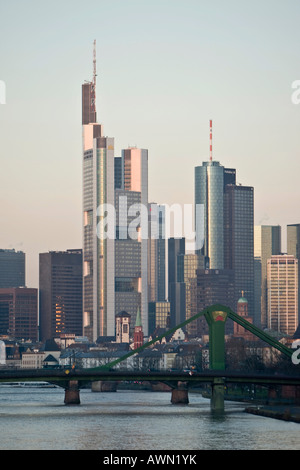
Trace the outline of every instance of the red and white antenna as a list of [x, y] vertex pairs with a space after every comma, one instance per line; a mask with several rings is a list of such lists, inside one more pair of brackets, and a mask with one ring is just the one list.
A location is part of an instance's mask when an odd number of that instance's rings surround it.
[[210, 161], [212, 161], [212, 120], [210, 120]]

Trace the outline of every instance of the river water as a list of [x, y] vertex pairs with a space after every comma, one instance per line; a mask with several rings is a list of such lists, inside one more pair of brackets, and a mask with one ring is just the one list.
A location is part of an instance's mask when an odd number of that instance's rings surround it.
[[189, 405], [172, 405], [170, 401], [171, 395], [167, 392], [129, 391], [120, 391], [109, 393], [96, 393], [87, 389], [80, 392], [81, 404], [69, 406], [64, 405], [64, 390], [57, 388], [46, 389], [33, 388], [27, 389], [8, 386], [0, 386], [0, 421], [1, 425], [0, 444], [1, 450], [168, 450], [300, 450], [300, 429], [299, 424], [244, 413], [245, 404], [233, 402], [225, 402], [225, 413], [214, 415], [210, 410], [210, 402], [197, 393], [189, 393]]

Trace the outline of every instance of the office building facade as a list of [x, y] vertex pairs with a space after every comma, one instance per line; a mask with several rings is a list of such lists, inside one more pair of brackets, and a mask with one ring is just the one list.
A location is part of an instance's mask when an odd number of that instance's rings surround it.
[[[184, 254], [178, 255], [177, 259], [178, 267], [178, 282], [181, 282], [185, 284], [185, 319], [187, 320], [196, 315], [197, 311], [197, 297], [196, 286], [198, 263], [198, 254], [187, 253], [189, 254]], [[191, 336], [196, 336], [197, 334], [196, 322], [192, 321], [186, 325], [186, 329], [187, 333]]]
[[258, 326], [265, 328], [267, 327], [267, 312], [268, 308], [267, 285], [267, 260], [271, 258], [272, 255], [279, 255], [281, 252], [281, 226], [263, 225], [254, 227], [254, 265], [255, 277], [254, 281], [255, 289], [255, 295], [254, 300], [255, 310], [254, 323]]
[[165, 207], [151, 202], [148, 207], [149, 211], [148, 216], [149, 223], [148, 227], [148, 302], [164, 301], [166, 298], [166, 250], [165, 227]]
[[39, 339], [38, 332], [38, 290], [34, 288], [14, 288], [0, 288], [0, 334], [18, 340], [26, 340], [36, 341]]
[[78, 336], [82, 336], [83, 325], [82, 322], [83, 317], [82, 288], [82, 250], [68, 250], [64, 252], [55, 252], [41, 253], [39, 256], [39, 314], [40, 336], [41, 341], [45, 341], [59, 336], [66, 333], [72, 333]]
[[271, 330], [292, 336], [295, 332], [298, 326], [299, 321], [298, 314], [298, 260], [292, 255], [277, 255], [270, 258], [267, 262], [267, 298], [268, 302], [267, 319], [267, 327]]
[[120, 189], [115, 191], [116, 215], [117, 213], [116, 226], [115, 255], [115, 314], [117, 315], [124, 310], [131, 316], [131, 334], [133, 331], [138, 310], [142, 308], [142, 246], [139, 234], [134, 239], [129, 233], [129, 228], [135, 219], [135, 214], [130, 215], [128, 209], [134, 205], [139, 206], [141, 199], [141, 193], [136, 191], [127, 191]]
[[8, 249], [0, 249], [0, 288], [21, 287], [25, 287], [25, 253], [21, 251], [17, 251]]
[[152, 335], [156, 328], [170, 329], [170, 301], [158, 301], [156, 302], [149, 302], [149, 334]]
[[195, 214], [196, 230], [197, 235], [203, 228], [204, 241], [204, 245], [201, 250], [201, 254], [205, 260], [205, 268], [212, 269], [224, 269], [224, 249], [223, 226], [224, 182], [224, 168], [218, 161], [211, 161], [209, 162], [203, 162], [202, 166], [195, 167], [195, 208], [199, 205], [203, 207], [203, 219], [199, 220], [197, 210]]
[[[115, 195], [116, 199], [115, 204], [117, 216], [120, 216], [117, 222], [116, 258], [115, 263], [116, 268], [115, 277], [119, 279], [122, 276], [134, 279], [134, 287], [131, 292], [132, 302], [130, 304], [125, 304], [125, 293], [116, 292], [116, 304], [115, 308], [117, 314], [120, 307], [130, 313], [132, 319], [131, 324], [134, 327], [138, 310], [139, 310], [145, 336], [148, 336], [148, 151], [145, 149], [139, 149], [135, 147], [131, 147], [122, 150], [115, 181], [116, 188], [122, 186], [122, 189], [115, 189]], [[120, 262], [120, 250], [122, 250], [124, 261], [127, 257], [126, 265]], [[130, 259], [128, 248], [135, 255]], [[121, 306], [120, 300], [122, 296], [124, 301]], [[129, 292], [127, 292], [127, 298], [131, 297]]]
[[292, 225], [287, 225], [287, 254], [289, 255], [293, 255], [298, 261], [298, 317], [300, 318], [299, 314], [300, 302], [300, 224], [290, 224]]
[[185, 238], [176, 238], [172, 237], [168, 239], [168, 299], [170, 303], [170, 323], [172, 327], [180, 323], [185, 320], [186, 312], [186, 287], [184, 282], [180, 282], [178, 276], [179, 274], [178, 257], [185, 254]]
[[242, 186], [238, 185], [226, 185], [224, 196], [224, 265], [225, 269], [233, 270], [235, 279], [235, 286], [234, 301], [236, 305], [243, 291], [247, 297], [248, 303], [248, 313], [253, 319], [254, 313], [254, 192], [253, 187]]

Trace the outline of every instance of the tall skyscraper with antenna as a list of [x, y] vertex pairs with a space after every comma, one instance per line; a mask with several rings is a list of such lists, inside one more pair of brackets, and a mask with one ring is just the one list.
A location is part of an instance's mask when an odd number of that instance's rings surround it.
[[195, 219], [196, 225], [196, 230], [199, 236], [198, 228], [204, 236], [204, 244], [200, 253], [204, 258], [204, 267], [211, 269], [224, 269], [224, 222], [223, 218], [224, 208], [224, 189], [227, 183], [235, 184], [235, 170], [226, 169], [217, 161], [213, 160], [212, 145], [212, 120], [210, 120], [210, 137], [209, 158], [209, 162], [203, 162], [202, 165], [195, 168], [195, 206], [202, 205], [204, 210], [200, 211], [201, 217], [204, 213], [203, 219], [199, 220], [199, 212], [196, 211]]
[[83, 313], [83, 332], [91, 341], [95, 341], [99, 336], [115, 336], [115, 310], [114, 306], [115, 298], [115, 245], [113, 237], [107, 237], [103, 220], [105, 214], [103, 210], [105, 203], [114, 206], [114, 139], [103, 135], [102, 125], [97, 123], [96, 100], [96, 42], [94, 42], [93, 80], [82, 85], [82, 122], [83, 144]]
[[240, 298], [242, 289], [245, 291], [249, 306], [249, 314], [253, 316], [254, 288], [253, 242], [253, 217], [254, 195], [253, 188], [236, 184], [236, 170], [225, 167], [213, 159], [212, 132], [212, 120], [210, 120], [209, 143], [209, 161], [204, 162], [195, 168], [195, 205], [202, 205], [203, 211], [195, 211], [196, 228], [197, 238], [200, 239], [199, 232], [203, 235], [204, 245], [196, 252], [199, 256], [199, 267], [208, 270], [226, 270], [234, 273], [234, 303]]

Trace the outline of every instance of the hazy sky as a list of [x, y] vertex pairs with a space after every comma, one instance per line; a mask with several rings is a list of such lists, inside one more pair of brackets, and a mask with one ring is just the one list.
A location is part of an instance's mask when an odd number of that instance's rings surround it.
[[300, 78], [300, 0], [226, 0], [187, 0], [183, 1], [171, 0], [79, 0], [0, 0], [0, 79], [6, 83], [6, 104], [0, 104], [0, 205], [1, 215], [0, 248], [12, 248], [25, 251], [27, 256], [27, 286], [38, 287], [38, 253], [53, 250], [82, 247], [81, 213], [82, 185], [81, 83], [92, 78], [93, 40], [97, 40], [97, 101], [98, 121], [104, 125], [104, 134], [115, 138], [116, 156], [129, 145], [149, 149], [149, 199], [159, 203], [194, 203], [194, 168], [209, 158], [209, 119], [213, 119], [213, 157], [227, 167], [237, 168], [237, 182], [255, 187], [255, 224], [281, 224], [284, 230], [287, 223], [300, 223], [300, 163], [300, 105], [291, 103], [292, 83]]

